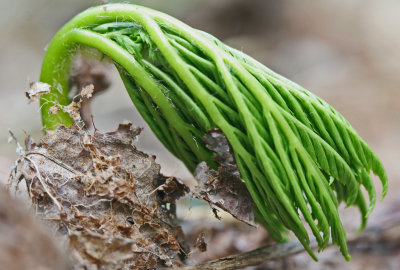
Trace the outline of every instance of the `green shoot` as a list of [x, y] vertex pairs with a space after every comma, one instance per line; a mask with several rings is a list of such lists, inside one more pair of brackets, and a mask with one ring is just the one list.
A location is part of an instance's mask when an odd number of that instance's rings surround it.
[[[328, 104], [293, 82], [275, 73], [247, 55], [225, 45], [211, 35], [192, 28], [168, 15], [143, 7], [126, 4], [112, 4], [88, 9], [69, 21], [54, 37], [47, 50], [43, 63], [40, 81], [51, 85], [51, 93], [43, 96], [41, 101], [43, 125], [48, 129], [55, 129], [59, 124], [70, 126], [73, 122], [67, 113], [50, 114], [49, 110], [54, 103], [68, 105], [68, 78], [72, 59], [82, 46], [88, 46], [96, 49], [113, 60], [134, 104], [161, 142], [193, 172], [198, 163], [205, 160], [211, 168], [216, 166], [212, 152], [205, 147], [202, 138], [210, 128], [220, 128], [230, 143], [242, 177], [254, 201], [256, 217], [277, 241], [284, 240], [287, 231], [293, 231], [310, 255], [316, 258], [309, 245], [310, 241], [305, 224], [309, 226], [321, 250], [327, 246], [330, 240], [338, 246], [346, 259], [350, 259], [347, 249], [346, 236], [338, 212], [338, 203], [345, 202], [347, 206], [354, 205], [360, 209], [362, 216], [361, 230], [374, 206], [376, 196], [370, 172], [380, 177], [383, 187], [382, 199], [387, 191], [387, 177], [381, 161], [344, 118]], [[369, 192], [369, 207], [365, 201], [362, 186]]]

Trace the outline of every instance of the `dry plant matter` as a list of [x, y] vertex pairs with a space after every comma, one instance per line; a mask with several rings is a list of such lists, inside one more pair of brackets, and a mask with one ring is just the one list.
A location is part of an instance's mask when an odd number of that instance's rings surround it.
[[72, 259], [76, 269], [122, 269], [151, 269], [155, 267], [183, 265], [180, 258], [184, 258], [187, 251], [183, 242], [183, 234], [180, 227], [176, 225], [175, 208], [175, 200], [187, 192], [187, 187], [174, 178], [169, 178], [160, 174], [160, 166], [149, 156], [137, 150], [132, 144], [142, 129], [134, 128], [130, 123], [120, 125], [116, 131], [105, 133], [96, 131], [92, 134], [74, 127], [69, 128], [61, 127], [54, 131], [50, 131], [41, 140], [39, 145], [34, 144], [29, 136], [26, 140], [26, 150], [21, 153], [18, 164], [11, 176], [11, 183], [16, 187], [21, 180], [25, 181], [36, 213], [52, 227], [60, 238], [69, 244]]
[[220, 129], [214, 129], [208, 131], [203, 140], [206, 144], [207, 148], [217, 153], [214, 159], [219, 163], [218, 171], [209, 168], [205, 162], [201, 162], [196, 169], [194, 175], [199, 184], [194, 191], [194, 196], [220, 208], [232, 215], [235, 218], [251, 226], [255, 226], [253, 209], [254, 207], [253, 202], [244, 182], [241, 181], [240, 174], [227, 139]]

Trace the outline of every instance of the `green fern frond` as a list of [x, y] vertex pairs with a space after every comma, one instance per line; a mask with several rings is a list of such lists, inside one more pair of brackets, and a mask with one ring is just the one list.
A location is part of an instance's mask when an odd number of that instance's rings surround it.
[[[48, 114], [51, 103], [68, 104], [68, 79], [71, 60], [81, 45], [93, 47], [114, 60], [131, 99], [160, 141], [193, 172], [200, 161], [206, 161], [211, 168], [218, 166], [213, 159], [214, 153], [208, 150], [201, 139], [211, 127], [221, 129], [230, 143], [241, 175], [254, 201], [257, 220], [279, 241], [285, 240], [287, 231], [293, 231], [310, 255], [316, 258], [309, 245], [310, 241], [305, 224], [309, 226], [321, 250], [327, 246], [330, 240], [339, 247], [346, 260], [350, 259], [347, 249], [346, 236], [337, 209], [341, 201], [358, 207], [362, 215], [362, 229], [375, 204], [375, 190], [370, 175], [371, 171], [381, 179], [383, 187], [382, 199], [387, 191], [387, 176], [380, 160], [343, 117], [329, 105], [298, 85], [275, 73], [245, 54], [227, 46], [209, 34], [196, 30], [169, 16], [153, 10], [133, 5], [115, 4], [91, 8], [75, 17], [58, 32], [49, 46], [42, 66], [41, 81], [52, 85], [52, 92], [42, 98], [42, 120], [47, 129], [53, 129], [60, 124], [71, 125], [72, 121], [66, 113]], [[369, 207], [365, 201], [361, 188], [367, 189], [369, 197]]]

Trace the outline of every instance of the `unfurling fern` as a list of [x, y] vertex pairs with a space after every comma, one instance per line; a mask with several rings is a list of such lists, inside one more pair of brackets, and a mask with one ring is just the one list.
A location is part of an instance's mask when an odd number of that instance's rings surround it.
[[[197, 164], [205, 160], [210, 167], [215, 167], [214, 154], [205, 147], [202, 138], [210, 128], [218, 128], [222, 130], [231, 145], [241, 175], [255, 203], [255, 213], [258, 220], [277, 241], [284, 240], [286, 231], [293, 231], [310, 255], [316, 258], [309, 245], [310, 240], [304, 223], [308, 224], [319, 245], [319, 250], [324, 249], [330, 240], [338, 246], [346, 259], [350, 259], [347, 249], [346, 236], [337, 209], [340, 202], [357, 206], [362, 214], [362, 229], [375, 204], [376, 197], [371, 172], [381, 179], [384, 197], [387, 191], [387, 176], [380, 160], [344, 118], [328, 104], [296, 84], [275, 73], [247, 55], [225, 45], [211, 35], [192, 28], [168, 15], [146, 8], [127, 4], [115, 4], [91, 8], [76, 16], [57, 33], [48, 47], [44, 60], [40, 80], [51, 85], [51, 93], [41, 98], [43, 125], [50, 130], [61, 124], [68, 125], [74, 123], [66, 113], [49, 114], [53, 102], [63, 105], [68, 104], [68, 81], [70, 66], [73, 56], [82, 46], [93, 47], [113, 60], [132, 100], [139, 111], [161, 142], [193, 172]], [[365, 201], [361, 187], [368, 191], [369, 207]]]

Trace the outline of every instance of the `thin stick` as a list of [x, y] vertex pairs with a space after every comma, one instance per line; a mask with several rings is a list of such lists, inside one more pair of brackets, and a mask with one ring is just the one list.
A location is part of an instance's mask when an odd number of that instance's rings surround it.
[[[180, 270], [225, 270], [240, 269], [249, 266], [257, 265], [265, 261], [278, 259], [297, 254], [304, 251], [304, 247], [301, 243], [297, 241], [279, 244], [270, 246], [266, 246], [247, 252], [235, 255], [232, 255], [193, 266], [187, 266], [178, 269]], [[313, 239], [310, 244], [310, 247], [314, 249], [317, 245], [316, 241]]]

